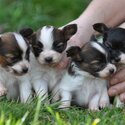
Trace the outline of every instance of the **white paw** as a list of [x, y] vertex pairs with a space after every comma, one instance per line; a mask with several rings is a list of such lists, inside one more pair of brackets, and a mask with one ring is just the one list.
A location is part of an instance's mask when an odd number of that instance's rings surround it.
[[109, 101], [100, 101], [99, 107], [102, 108], [109, 107]]
[[7, 93], [7, 89], [5, 88], [0, 88], [0, 96], [6, 95]]
[[70, 105], [65, 104], [61, 104], [58, 108], [62, 110], [64, 110], [69, 109]]
[[90, 105], [89, 110], [94, 111], [99, 111], [99, 107], [97, 106], [93, 106], [95, 105], [91, 106]]

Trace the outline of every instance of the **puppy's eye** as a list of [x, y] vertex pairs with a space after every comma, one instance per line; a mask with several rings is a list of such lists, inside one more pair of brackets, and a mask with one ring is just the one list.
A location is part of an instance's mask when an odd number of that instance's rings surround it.
[[92, 64], [96, 64], [100, 62], [97, 60], [95, 60], [90, 63]]
[[6, 54], [6, 56], [5, 56], [7, 61], [10, 63], [15, 63], [19, 61], [21, 59], [17, 56], [12, 55], [14, 54]]
[[54, 50], [60, 53], [64, 51], [66, 47], [67, 44], [63, 42], [54, 42], [53, 47]]
[[60, 42], [62, 43], [57, 44], [56, 47], [60, 47], [63, 46], [64, 43]]
[[43, 44], [39, 41], [38, 40], [36, 45], [33, 45], [33, 49], [39, 53], [43, 51]]
[[8, 58], [13, 58], [15, 56], [12, 54], [6, 54], [5, 57]]

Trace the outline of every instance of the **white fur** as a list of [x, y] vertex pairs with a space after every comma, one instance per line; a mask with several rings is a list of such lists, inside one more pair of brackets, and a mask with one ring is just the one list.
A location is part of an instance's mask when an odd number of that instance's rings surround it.
[[120, 62], [121, 64], [125, 64], [125, 53], [121, 53], [120, 56]]
[[107, 53], [104, 49], [104, 48], [99, 45], [99, 44], [95, 42], [91, 42], [91, 45], [99, 51], [106, 55], [107, 55]]
[[38, 62], [32, 53], [31, 54], [31, 70], [30, 74], [31, 76], [31, 80], [33, 88], [38, 96], [42, 97], [42, 99], [43, 99], [47, 98], [48, 94], [48, 89], [52, 91], [53, 89], [53, 94], [54, 96], [57, 91], [55, 90], [55, 86], [57, 85], [60, 80], [62, 76], [64, 71], [60, 70], [58, 70], [58, 69], [43, 65], [39, 64]]
[[24, 39], [21, 35], [17, 33], [13, 33], [17, 41], [17, 43], [23, 51], [25, 53], [27, 49], [27, 47], [26, 43]]
[[[68, 72], [66, 73], [61, 81], [60, 85], [59, 86], [60, 91], [62, 99], [61, 100], [62, 104], [61, 102], [60, 108], [65, 108], [70, 107], [70, 105], [72, 98], [74, 99], [75, 103], [81, 106], [86, 107], [87, 107], [92, 110], [98, 110], [100, 106], [102, 108], [109, 105], [109, 98], [107, 92], [107, 81], [100, 78], [93, 77], [93, 76], [86, 72], [82, 71], [78, 70], [80, 69], [75, 68], [75, 66], [74, 64], [75, 72], [77, 72], [73, 76], [68, 74]], [[73, 97], [71, 96], [75, 94], [75, 97]]]
[[39, 35], [37, 39], [43, 44], [43, 50], [39, 55], [39, 57], [35, 58], [33, 54], [31, 52], [31, 73], [31, 79], [33, 88], [38, 96], [42, 97], [43, 101], [48, 95], [48, 90], [52, 91], [52, 95], [53, 95], [55, 99], [53, 100], [59, 100], [56, 98], [60, 98], [54, 96], [56, 92], [57, 92], [56, 87], [60, 80], [62, 76], [64, 71], [62, 70], [60, 70], [55, 67], [55, 68], [51, 66], [51, 64], [46, 63], [45, 58], [50, 57], [51, 57], [53, 61], [52, 60], [52, 65], [55, 64], [56, 64], [60, 61], [62, 57], [62, 53], [59, 53], [54, 50], [52, 48], [54, 40], [53, 35], [53, 31], [54, 27], [52, 26], [49, 27], [45, 26], [41, 29], [41, 30]]
[[51, 49], [53, 41], [53, 37], [52, 32], [54, 28], [51, 26], [51, 29], [49, 26], [49, 28], [45, 26], [44, 26], [41, 31], [40, 37], [39, 40], [43, 43], [44, 47], [45, 48], [49, 50]]
[[108, 65], [107, 63], [106, 69], [105, 67], [102, 71], [98, 72], [100, 77], [104, 78], [110, 75], [110, 70], [113, 69], [114, 69], [114, 72], [116, 72], [116, 68], [113, 64], [109, 63]]
[[[19, 74], [23, 74], [22, 73], [23, 68], [28, 68], [29, 70], [29, 63], [25, 58], [26, 51], [28, 46], [27, 47], [26, 42], [20, 34], [14, 33], [13, 33], [17, 41], [17, 43], [22, 50], [23, 51], [23, 55], [22, 60], [12, 66], [8, 66], [9, 68], [7, 70], [3, 68], [0, 65], [0, 81], [7, 89], [7, 98], [10, 99], [18, 99], [18, 97], [21, 101], [21, 102], [25, 103], [29, 98], [32, 94], [31, 89], [30, 77], [28, 73], [24, 75], [20, 76], [15, 75], [13, 74], [13, 70], [16, 70]], [[7, 71], [8, 70], [10, 71]]]
[[0, 68], [0, 81], [7, 89], [7, 98], [10, 99], [17, 99], [19, 98], [23, 104], [24, 103], [27, 101], [28, 101], [28, 100], [31, 95], [31, 85], [30, 80], [28, 74], [26, 74], [22, 76], [16, 76], [8, 72], [4, 69], [1, 67]]
[[38, 58], [37, 58], [40, 64], [46, 64], [45, 59], [46, 58], [51, 57], [53, 59], [53, 63], [57, 63], [61, 60], [62, 56], [63, 55], [53, 50], [52, 47], [54, 41], [52, 32], [54, 28], [53, 26], [49, 27], [45, 26], [41, 29], [40, 33], [39, 38], [38, 37], [39, 41], [43, 44], [43, 50], [40, 54]]

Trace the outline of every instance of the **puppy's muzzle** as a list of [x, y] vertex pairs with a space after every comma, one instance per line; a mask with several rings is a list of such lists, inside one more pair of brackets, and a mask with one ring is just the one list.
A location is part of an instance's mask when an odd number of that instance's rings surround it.
[[46, 63], [52, 63], [53, 61], [52, 57], [46, 57], [45, 60]]
[[109, 70], [110, 74], [116, 73], [115, 72], [115, 68], [114, 70], [113, 68]]

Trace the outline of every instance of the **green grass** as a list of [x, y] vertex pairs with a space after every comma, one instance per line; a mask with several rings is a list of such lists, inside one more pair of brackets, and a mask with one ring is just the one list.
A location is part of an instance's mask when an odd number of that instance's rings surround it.
[[88, 4], [87, 0], [72, 0], [72, 3], [71, 0], [0, 0], [0, 24], [5, 26], [6, 31], [11, 30], [18, 30], [22, 28], [23, 27], [31, 27], [35, 29], [42, 27], [44, 25], [50, 25], [59, 26], [63, 25], [76, 18], [79, 16], [87, 5]]
[[5, 98], [0, 100], [0, 109], [1, 113], [0, 118], [0, 125], [97, 125], [93, 123], [96, 120], [94, 119], [98, 119], [100, 120], [98, 124], [99, 125], [124, 125], [125, 123], [125, 110], [123, 109], [117, 108], [104, 109], [100, 111], [92, 112], [86, 109], [75, 107], [71, 107], [70, 109], [66, 110], [59, 110], [56, 105], [53, 104], [49, 105], [44, 104], [39, 101], [35, 101], [29, 104], [23, 104], [15, 102], [11, 102], [7, 101]]
[[[79, 107], [72, 107], [71, 109], [64, 111], [58, 110], [55, 105], [47, 105], [42, 103], [42, 105], [39, 101], [35, 101], [30, 104], [23, 104], [15, 102], [10, 102], [4, 98], [0, 100], [0, 125], [97, 125], [93, 123], [93, 121], [99, 117], [100, 121], [98, 125], [125, 125], [125, 109], [118, 109], [114, 108], [110, 109], [104, 109], [98, 112], [91, 112], [87, 110], [78, 108]], [[61, 26], [78, 17], [87, 5], [88, 4], [88, 0], [0, 0], [0, 27], [4, 27], [4, 31], [17, 31], [22, 28], [25, 27], [31, 27], [35, 29], [42, 27], [44, 25], [48, 25]]]

